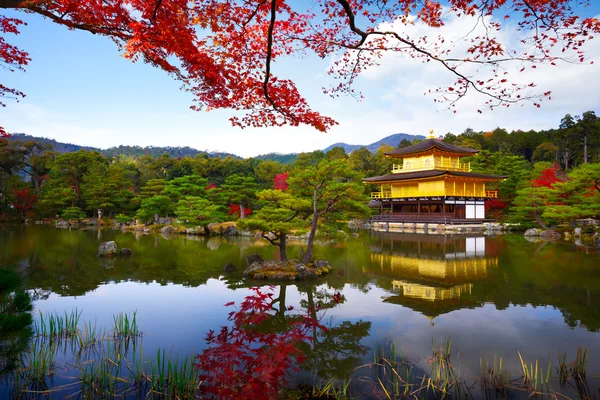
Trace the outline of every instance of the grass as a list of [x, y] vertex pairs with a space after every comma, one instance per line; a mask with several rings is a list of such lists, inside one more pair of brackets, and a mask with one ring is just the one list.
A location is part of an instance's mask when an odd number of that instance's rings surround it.
[[[12, 393], [13, 398], [29, 397], [34, 394], [39, 397], [56, 393], [82, 398], [106, 399], [120, 397], [175, 399], [198, 398], [201, 384], [194, 366], [194, 355], [182, 356], [159, 349], [152, 358], [144, 357], [136, 311], [130, 314], [120, 313], [113, 317], [113, 330], [98, 330], [96, 323], [88, 322], [79, 325], [81, 312], [76, 310], [69, 314], [40, 314], [39, 322], [35, 325], [36, 336], [32, 342], [30, 350], [24, 354], [18, 369], [6, 379], [10, 389], [3, 393]], [[558, 366], [553, 369], [551, 361], [543, 365], [539, 360], [529, 361], [517, 351], [519, 369], [512, 380], [505, 359], [496, 355], [480, 359], [480, 373], [476, 380], [467, 382], [471, 377], [462, 375], [459, 366], [459, 354], [449, 337], [438, 345], [432, 340], [431, 354], [423, 360], [411, 361], [396, 343], [378, 344], [373, 350], [372, 361], [355, 369], [355, 375], [322, 381], [301, 392], [303, 398], [335, 400], [350, 399], [355, 387], [369, 388], [372, 399], [437, 398], [474, 398], [471, 392], [479, 381], [479, 387], [487, 396], [514, 397], [523, 394], [528, 397], [536, 396], [558, 398], [567, 396], [552, 390], [558, 386], [577, 392], [582, 398], [591, 397], [586, 380], [589, 357], [588, 348], [578, 348], [573, 360], [569, 363], [566, 351], [558, 354]], [[65, 371], [76, 375], [71, 383], [60, 387], [55, 385], [53, 379]], [[63, 366], [58, 366], [56, 358], [71, 354], [73, 359]]]
[[173, 360], [172, 353], [167, 356], [164, 349], [157, 349], [156, 358], [150, 363], [150, 375], [146, 375], [151, 387], [151, 394], [167, 398], [179, 399], [180, 398], [193, 398], [199, 388], [200, 384], [194, 365], [194, 359], [191, 357], [183, 357], [180, 362], [178, 353]]
[[76, 336], [78, 332], [78, 325], [81, 314], [81, 311], [78, 312], [77, 309], [68, 314], [64, 311], [64, 316], [57, 313], [49, 313], [45, 315], [40, 311], [40, 320], [34, 324], [34, 331], [37, 336], [53, 339], [57, 339], [70, 338]]
[[130, 315], [122, 312], [113, 317], [114, 325], [113, 330], [113, 334], [115, 338], [127, 339], [136, 337], [141, 336], [137, 323], [137, 311], [135, 311]]
[[558, 354], [558, 372], [561, 383], [565, 384], [571, 377], [573, 380], [581, 382], [586, 380], [586, 374], [588, 359], [588, 348], [584, 349], [579, 345], [574, 361], [570, 363], [567, 363], [567, 357], [566, 352]]

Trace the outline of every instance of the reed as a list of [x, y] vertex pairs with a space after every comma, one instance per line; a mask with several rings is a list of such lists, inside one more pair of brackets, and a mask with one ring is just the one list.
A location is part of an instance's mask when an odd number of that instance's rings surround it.
[[574, 361], [567, 363], [567, 357], [566, 352], [558, 354], [558, 372], [559, 378], [562, 384], [566, 383], [569, 378], [573, 378], [577, 382], [582, 382], [586, 380], [586, 376], [588, 360], [588, 348], [584, 349], [579, 345], [577, 351]]
[[173, 361], [172, 355], [167, 356], [165, 349], [158, 349], [155, 359], [150, 363], [150, 375], [146, 375], [151, 387], [151, 395], [157, 395], [164, 398], [170, 398], [174, 399], [194, 397], [199, 388], [200, 384], [194, 365], [194, 359], [191, 357], [183, 357], [180, 362], [178, 353]]
[[81, 314], [81, 312], [76, 309], [70, 313], [64, 312], [64, 316], [57, 313], [47, 313], [45, 316], [41, 311], [39, 320], [34, 325], [34, 331], [36, 336], [49, 338], [52, 339], [59, 339], [75, 337], [78, 332], [78, 328], [77, 328]]
[[55, 359], [56, 352], [54, 346], [49, 342], [34, 340], [30, 350], [25, 354], [21, 364], [20, 373], [18, 378], [19, 386], [23, 388], [31, 388], [37, 390], [44, 390], [47, 386], [47, 380], [51, 379], [55, 371], [56, 366]]
[[481, 381], [481, 386], [486, 390], [501, 390], [505, 392], [510, 382], [510, 373], [504, 371], [503, 358], [499, 357], [495, 354], [491, 363], [487, 356], [483, 359], [480, 359]]
[[113, 335], [115, 339], [134, 338], [142, 335], [139, 330], [137, 322], [137, 311], [133, 311], [131, 315], [122, 312], [113, 317], [114, 324], [113, 327]]
[[341, 380], [332, 378], [324, 382], [312, 386], [311, 389], [310, 398], [317, 399], [327, 399], [344, 400], [349, 399], [349, 387], [352, 380]]

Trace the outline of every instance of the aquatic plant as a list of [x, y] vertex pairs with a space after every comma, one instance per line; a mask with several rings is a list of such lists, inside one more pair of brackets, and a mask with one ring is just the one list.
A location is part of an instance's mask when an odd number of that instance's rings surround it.
[[40, 318], [34, 325], [34, 331], [36, 335], [53, 339], [58, 339], [74, 337], [78, 334], [78, 325], [81, 314], [81, 312], [76, 309], [68, 314], [65, 310], [64, 316], [55, 312], [46, 314], [46, 317], [40, 310]]
[[115, 339], [123, 339], [136, 337], [141, 335], [137, 323], [137, 311], [133, 311], [131, 315], [122, 312], [114, 316], [113, 317], [114, 324], [113, 333]]

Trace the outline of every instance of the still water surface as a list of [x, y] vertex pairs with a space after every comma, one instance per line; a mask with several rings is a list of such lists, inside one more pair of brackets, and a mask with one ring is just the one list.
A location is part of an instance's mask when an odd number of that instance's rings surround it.
[[[346, 347], [344, 352], [331, 355], [336, 360], [329, 369], [316, 367], [323, 378], [336, 377], [342, 378], [358, 365], [372, 359], [372, 353], [378, 344], [396, 342], [406, 357], [426, 368], [425, 358], [431, 354], [432, 341], [439, 343], [451, 336], [454, 354], [458, 355], [461, 373], [474, 379], [480, 375], [480, 358], [502, 356], [506, 367], [518, 377], [520, 365], [517, 350], [528, 360], [538, 360], [546, 366], [551, 359], [554, 366], [559, 349], [573, 358], [578, 346], [589, 347], [588, 375], [592, 395], [599, 396], [600, 354], [600, 257], [597, 250], [581, 248], [567, 242], [531, 243], [519, 235], [478, 237], [375, 233], [361, 230], [358, 237], [341, 244], [316, 246], [315, 258], [328, 260], [334, 269], [333, 273], [314, 284], [275, 285], [276, 295], [285, 294], [286, 305], [302, 308], [302, 301], [324, 291], [339, 291], [346, 298], [343, 303], [327, 311], [324, 320], [327, 325], [341, 329], [331, 330]], [[163, 347], [182, 354], [195, 354], [203, 349], [205, 333], [226, 323], [229, 310], [223, 306], [226, 302], [242, 300], [256, 282], [246, 282], [242, 276], [246, 256], [256, 252], [266, 259], [277, 257], [276, 249], [265, 242], [246, 238], [212, 238], [173, 236], [152, 236], [109, 230], [61, 230], [45, 227], [4, 228], [0, 232], [0, 266], [18, 272], [35, 298], [35, 317], [40, 312], [82, 310], [81, 321], [94, 321], [100, 326], [111, 327], [114, 314], [136, 310], [145, 352], [153, 353], [156, 348]], [[100, 260], [95, 256], [99, 242], [115, 240], [119, 247], [132, 248], [131, 258]], [[289, 257], [302, 258], [302, 243], [289, 246]], [[238, 267], [238, 272], [225, 275], [222, 267], [229, 261]]]

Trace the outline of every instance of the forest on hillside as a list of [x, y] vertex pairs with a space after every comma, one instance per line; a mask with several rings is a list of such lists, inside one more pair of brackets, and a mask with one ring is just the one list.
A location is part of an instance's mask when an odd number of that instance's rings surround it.
[[[333, 186], [336, 182], [351, 182], [356, 193], [351, 198], [356, 204], [331, 207], [330, 221], [339, 221], [349, 216], [368, 217], [368, 210], [357, 205], [367, 203], [369, 193], [378, 188], [361, 184], [361, 178], [386, 174], [392, 169], [392, 161], [384, 156], [392, 147], [383, 145], [374, 153], [363, 147], [348, 154], [342, 148], [298, 154], [292, 164], [255, 158], [241, 159], [234, 157], [213, 158], [204, 153], [193, 156], [177, 157], [146, 154], [133, 157], [104, 155], [97, 151], [83, 150], [60, 154], [51, 145], [32, 141], [4, 140], [0, 144], [0, 214], [3, 220], [31, 218], [52, 218], [81, 219], [97, 215], [99, 208], [105, 216], [126, 221], [134, 219], [150, 221], [154, 215], [175, 216], [196, 225], [205, 225], [210, 222], [240, 219], [264, 210], [260, 218], [268, 220], [286, 219], [289, 213], [299, 213], [305, 221], [310, 220], [310, 210], [295, 210], [290, 201], [272, 193], [275, 189], [290, 196], [300, 204], [311, 197], [310, 187], [317, 177]], [[479, 149], [478, 155], [467, 158], [474, 172], [508, 175], [508, 179], [498, 184], [499, 199], [488, 202], [488, 215], [504, 220], [545, 227], [582, 218], [600, 218], [600, 120], [592, 110], [577, 116], [566, 115], [555, 129], [543, 131], [507, 131], [500, 128], [487, 132], [478, 132], [468, 129], [457, 135], [448, 133], [441, 140], [458, 146]], [[398, 147], [405, 147], [415, 142], [403, 140]], [[306, 178], [307, 171], [312, 173], [311, 179]]]

